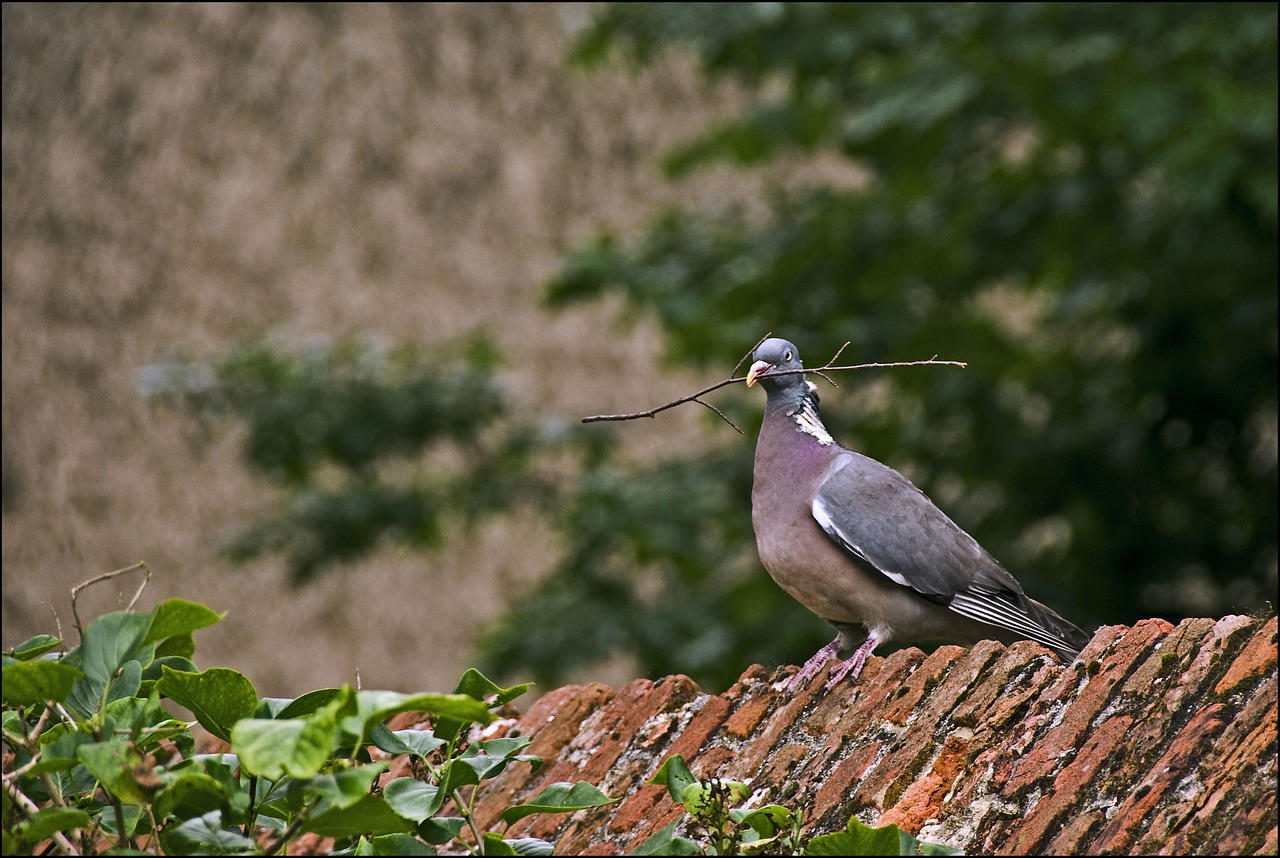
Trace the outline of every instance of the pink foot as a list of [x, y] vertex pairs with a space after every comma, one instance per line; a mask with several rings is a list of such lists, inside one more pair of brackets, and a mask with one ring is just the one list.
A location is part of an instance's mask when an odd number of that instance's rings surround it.
[[826, 688], [831, 688], [848, 676], [851, 683], [855, 681], [860, 673], [867, 659], [879, 642], [874, 635], [871, 635], [850, 658], [833, 667], [826, 683]]
[[826, 664], [838, 656], [840, 640], [839, 637], [816, 652], [792, 678], [785, 686], [786, 691], [794, 692], [814, 678]]

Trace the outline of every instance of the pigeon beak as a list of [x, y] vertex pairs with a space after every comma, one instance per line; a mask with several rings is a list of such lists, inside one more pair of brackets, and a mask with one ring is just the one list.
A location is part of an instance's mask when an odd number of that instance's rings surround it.
[[752, 364], [747, 373], [746, 378], [746, 384], [749, 388], [754, 385], [760, 375], [774, 369], [774, 365], [762, 360], [758, 360]]

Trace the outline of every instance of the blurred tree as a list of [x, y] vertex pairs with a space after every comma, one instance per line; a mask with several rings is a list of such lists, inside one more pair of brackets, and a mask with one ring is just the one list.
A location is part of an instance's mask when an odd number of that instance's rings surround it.
[[[209, 362], [181, 356], [143, 368], [140, 377], [143, 394], [158, 402], [182, 406], [205, 421], [221, 413], [245, 420], [244, 456], [250, 468], [280, 489], [274, 508], [229, 537], [224, 552], [238, 562], [267, 554], [284, 554], [294, 583], [304, 583], [337, 564], [352, 562], [389, 543], [425, 550], [439, 545], [447, 525], [469, 523], [520, 504], [543, 505], [557, 489], [535, 467], [535, 456], [551, 452], [575, 433], [555, 435], [509, 414], [506, 399], [493, 378], [499, 355], [485, 339], [476, 337], [427, 347], [408, 345], [389, 346], [368, 338], [350, 337], [293, 350], [263, 337], [237, 344]], [[608, 439], [597, 435], [578, 447], [599, 456]]]
[[[847, 378], [846, 392], [825, 398], [827, 423], [844, 442], [904, 470], [1041, 598], [1083, 626], [1259, 609], [1276, 588], [1277, 96], [1275, 4], [603, 4], [579, 41], [576, 57], [590, 66], [621, 54], [640, 65], [676, 45], [692, 49], [708, 79], [733, 81], [750, 100], [741, 114], [693, 138], [663, 164], [673, 178], [720, 161], [751, 170], [777, 161], [834, 156], [847, 167], [839, 184], [782, 185], [748, 204], [668, 211], [637, 236], [602, 235], [573, 253], [548, 290], [553, 307], [620, 292], [632, 307], [654, 313], [666, 329], [672, 359], [723, 370], [766, 331], [795, 340], [811, 364], [823, 360], [848, 339], [850, 362], [944, 357], [969, 361], [968, 370], [900, 370]], [[589, 472], [561, 520], [570, 545], [564, 566], [493, 629], [485, 644], [488, 667], [556, 682], [572, 667], [614, 652], [630, 652], [650, 675], [679, 671], [721, 688], [754, 659], [772, 663], [805, 657], [829, 633], [769, 583], [754, 554], [748, 514], [752, 445], [734, 436], [721, 451], [629, 471], [604, 462]], [[726, 408], [759, 415], [760, 402], [740, 396]]]

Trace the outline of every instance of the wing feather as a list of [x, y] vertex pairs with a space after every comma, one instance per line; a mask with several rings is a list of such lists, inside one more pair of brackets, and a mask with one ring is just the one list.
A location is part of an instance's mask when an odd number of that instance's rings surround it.
[[1017, 581], [968, 534], [959, 527], [910, 481], [887, 466], [854, 452], [846, 450], [834, 464], [812, 502], [812, 516], [828, 536], [845, 551], [885, 577], [962, 616], [1025, 636], [1058, 651], [1076, 652], [1080, 648], [1046, 626], [1035, 603], [1028, 599]]

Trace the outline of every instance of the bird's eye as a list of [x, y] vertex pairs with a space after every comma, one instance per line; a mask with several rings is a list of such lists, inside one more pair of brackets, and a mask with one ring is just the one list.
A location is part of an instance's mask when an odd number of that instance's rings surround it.
[[786, 350], [784, 354], [784, 362], [790, 362], [793, 357], [791, 350]]

